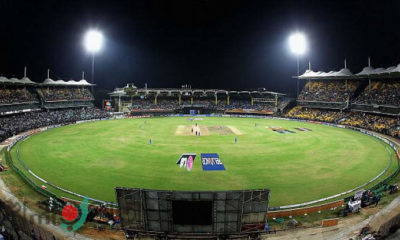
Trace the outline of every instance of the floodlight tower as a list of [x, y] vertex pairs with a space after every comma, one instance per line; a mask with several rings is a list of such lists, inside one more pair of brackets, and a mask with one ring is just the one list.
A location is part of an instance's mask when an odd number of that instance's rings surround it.
[[298, 77], [300, 73], [299, 70], [299, 57], [303, 55], [304, 55], [307, 50], [307, 42], [306, 37], [303, 33], [297, 32], [296, 32], [289, 36], [288, 43], [291, 51], [295, 56], [296, 54], [297, 66], [297, 97], [299, 94], [299, 79]]
[[[103, 43], [103, 36], [101, 32], [97, 30], [94, 29], [90, 29], [92, 30], [87, 31], [84, 37], [84, 46], [87, 52], [89, 52], [92, 56], [92, 65], [91, 80], [91, 84], [93, 84], [94, 84], [94, 66], [95, 54], [101, 50]], [[94, 95], [93, 89], [93, 85], [92, 86], [92, 92]]]

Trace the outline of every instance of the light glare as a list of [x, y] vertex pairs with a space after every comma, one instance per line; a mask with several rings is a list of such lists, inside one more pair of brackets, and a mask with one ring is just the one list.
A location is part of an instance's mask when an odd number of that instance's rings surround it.
[[307, 43], [305, 35], [301, 33], [297, 32], [290, 36], [288, 41], [290, 49], [293, 53], [297, 55], [301, 55], [305, 53], [307, 49]]
[[103, 41], [103, 37], [102, 33], [96, 30], [89, 30], [85, 35], [84, 40], [84, 44], [87, 51], [91, 53], [95, 53], [99, 51], [101, 49]]

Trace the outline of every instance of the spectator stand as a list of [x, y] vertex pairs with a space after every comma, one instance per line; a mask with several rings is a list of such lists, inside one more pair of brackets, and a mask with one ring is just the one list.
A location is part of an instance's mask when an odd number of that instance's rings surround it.
[[44, 82], [39, 85], [38, 91], [39, 95], [43, 100], [43, 107], [47, 109], [61, 108], [76, 107], [93, 107], [94, 98], [92, 94], [88, 88], [94, 85], [89, 83], [84, 79], [77, 81], [71, 80], [67, 81], [59, 80], [55, 81], [49, 78], [49, 76]]
[[303, 74], [296, 77], [307, 81], [297, 100], [298, 105], [308, 107], [334, 109], [352, 109], [367, 112], [385, 114], [396, 116], [400, 115], [400, 65], [384, 68], [372, 68], [369, 60], [367, 67], [357, 74], [352, 74], [350, 70], [345, 67], [339, 71], [322, 72], [322, 71], [315, 72], [309, 69]]
[[99, 119], [108, 118], [109, 114], [101, 110], [94, 108], [71, 108], [67, 109], [62, 109], [45, 111], [27, 112], [0, 117], [0, 143], [7, 138], [28, 130], [47, 126], [52, 125], [73, 123], [78, 121], [94, 119]]
[[40, 103], [35, 88], [37, 85], [37, 83], [31, 81], [26, 75], [26, 70], [23, 79], [0, 77], [0, 115], [7, 115], [16, 113], [24, 111], [30, 111], [40, 109]]
[[[133, 112], [135, 115], [140, 114], [148, 114], [161, 112], [174, 113], [185, 113], [194, 112], [202, 114], [231, 112], [245, 114], [253, 113], [262, 114], [270, 114], [275, 113], [278, 108], [287, 106], [288, 102], [287, 100], [284, 105], [279, 102], [285, 95], [280, 93], [266, 91], [265, 89], [260, 89], [248, 91], [236, 91], [217, 89], [193, 89], [187, 86], [180, 88], [146, 88], [138, 88], [132, 84], [128, 84], [125, 88], [117, 88], [112, 92], [108, 94], [115, 104], [116, 111]], [[257, 101], [260, 99], [268, 99], [268, 102], [262, 101]]]
[[355, 92], [361, 86], [361, 80], [352, 78], [353, 75], [347, 66], [345, 61], [345, 67], [338, 71], [322, 72], [323, 71], [313, 72], [310, 68], [303, 74], [295, 78], [306, 80], [306, 83], [297, 99], [298, 105], [312, 107], [326, 108], [341, 109], [345, 109], [349, 107], [349, 103]]

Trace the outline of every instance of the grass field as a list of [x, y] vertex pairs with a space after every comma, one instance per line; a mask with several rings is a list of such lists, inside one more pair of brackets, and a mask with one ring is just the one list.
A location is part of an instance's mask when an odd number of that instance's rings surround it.
[[[298, 203], [322, 198], [351, 189], [364, 183], [373, 178], [387, 166], [392, 152], [381, 142], [372, 137], [354, 131], [315, 124], [282, 120], [208, 117], [192, 122], [183, 117], [130, 119], [92, 122], [53, 129], [33, 136], [20, 143], [20, 157], [33, 172], [44, 179], [63, 188], [98, 199], [115, 202], [114, 186], [172, 190], [231, 190], [269, 188], [271, 192], [271, 205], [275, 206]], [[206, 172], [201, 169], [200, 153], [218, 153], [227, 171]], [[187, 152], [198, 153], [191, 172], [179, 168], [176, 162], [181, 154]], [[191, 128], [196, 122], [203, 136], [197, 137], [191, 134]], [[270, 127], [283, 127], [296, 133], [279, 133], [271, 130]], [[312, 131], [298, 131], [296, 127], [307, 128]], [[16, 151], [14, 146], [12, 154], [15, 160]], [[234, 137], [238, 137], [238, 144], [234, 143]], [[153, 144], [148, 144], [151, 137]]]

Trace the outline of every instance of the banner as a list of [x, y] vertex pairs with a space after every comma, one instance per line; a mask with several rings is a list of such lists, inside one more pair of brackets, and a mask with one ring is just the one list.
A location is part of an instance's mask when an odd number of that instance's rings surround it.
[[217, 153], [202, 153], [201, 155], [201, 159], [203, 171], [224, 171], [225, 169], [225, 168], [222, 162]]
[[194, 164], [195, 156], [196, 158], [196, 153], [185, 153], [181, 155], [181, 156], [176, 163], [177, 164], [179, 164], [180, 168], [186, 168], [190, 172]]

